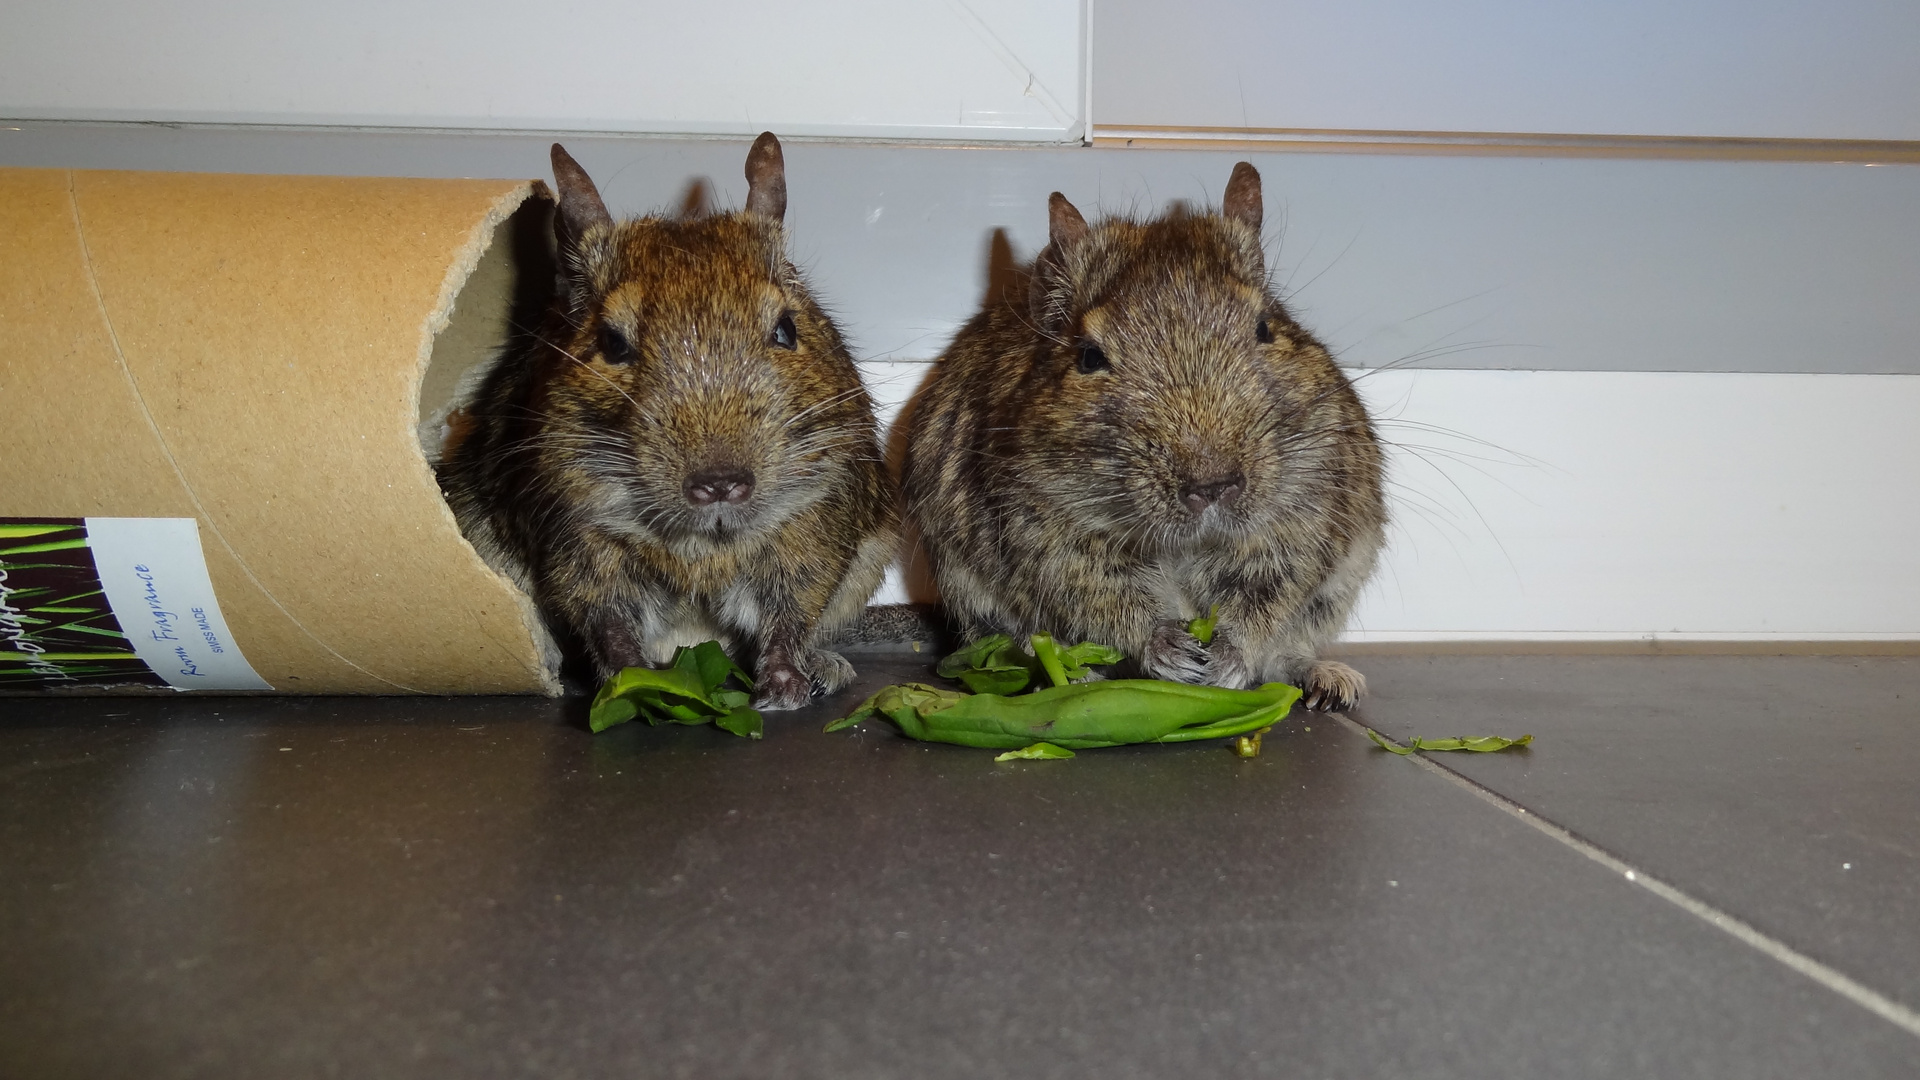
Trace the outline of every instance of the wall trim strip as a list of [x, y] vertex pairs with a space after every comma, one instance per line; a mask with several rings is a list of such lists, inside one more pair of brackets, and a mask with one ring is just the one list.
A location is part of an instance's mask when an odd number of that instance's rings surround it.
[[1799, 161], [1868, 164], [1920, 164], [1920, 141], [1631, 135], [1613, 135], [1179, 126], [1143, 126], [1095, 125], [1092, 146], [1103, 148], [1492, 156], [1779, 161]]

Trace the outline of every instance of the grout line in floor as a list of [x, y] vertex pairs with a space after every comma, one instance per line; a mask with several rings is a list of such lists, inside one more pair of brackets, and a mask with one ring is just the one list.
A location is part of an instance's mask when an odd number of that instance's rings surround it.
[[[1417, 752], [1409, 757], [1420, 767], [1447, 780], [1608, 869], [1771, 958], [1914, 1035], [1920, 1037], [1920, 1012], [1884, 995], [1817, 960], [1764, 933], [1744, 921], [1650, 875], [1561, 826], [1543, 818], [1514, 801], [1469, 778], [1425, 757]], [[1343, 714], [1333, 712], [1333, 717], [1364, 739], [1370, 728]]]

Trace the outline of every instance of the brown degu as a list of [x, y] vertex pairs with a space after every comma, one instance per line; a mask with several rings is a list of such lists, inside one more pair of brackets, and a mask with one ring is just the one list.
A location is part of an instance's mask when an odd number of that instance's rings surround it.
[[822, 632], [856, 618], [897, 551], [898, 512], [879, 448], [871, 402], [844, 342], [785, 252], [785, 169], [779, 141], [769, 132], [755, 141], [745, 163], [749, 189], [745, 210], [704, 217], [612, 220], [593, 182], [559, 144], [553, 145], [560, 283], [538, 339], [504, 356], [451, 427], [457, 435], [440, 468], [441, 484], [467, 537], [484, 556], [527, 589], [550, 620], [584, 644], [601, 676], [668, 657], [674, 646], [714, 638], [753, 657], [756, 708], [789, 709], [848, 684], [855, 672], [843, 657], [818, 645]]
[[[1382, 452], [1362, 403], [1325, 348], [1293, 319], [1269, 287], [1261, 241], [1262, 205], [1259, 173], [1244, 161], [1235, 167], [1219, 212], [1174, 212], [1146, 222], [1111, 217], [1091, 226], [1060, 192], [1050, 198], [1050, 241], [1030, 269], [1029, 285], [988, 306], [959, 332], [912, 410], [904, 478], [907, 503], [948, 613], [964, 634], [1037, 632], [1116, 645], [1150, 677], [1231, 687], [1281, 680], [1304, 688], [1308, 707], [1345, 709], [1364, 690], [1364, 678], [1344, 663], [1319, 659], [1317, 651], [1340, 631], [1383, 543]], [[1208, 645], [1189, 633], [1189, 622], [1217, 610], [1217, 629]]]

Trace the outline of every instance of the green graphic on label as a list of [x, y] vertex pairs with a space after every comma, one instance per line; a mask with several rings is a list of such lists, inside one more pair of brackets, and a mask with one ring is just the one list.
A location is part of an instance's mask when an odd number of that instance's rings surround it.
[[116, 618], [100, 582], [83, 519], [10, 519], [0, 522], [0, 689], [91, 683], [167, 685], [134, 650]]

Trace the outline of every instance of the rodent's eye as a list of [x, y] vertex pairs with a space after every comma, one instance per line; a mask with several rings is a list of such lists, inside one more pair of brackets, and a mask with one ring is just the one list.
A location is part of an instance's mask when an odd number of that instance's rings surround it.
[[1256, 327], [1256, 339], [1263, 344], [1271, 344], [1274, 340], [1274, 336], [1270, 325], [1267, 319], [1263, 317], [1258, 320]]
[[637, 358], [637, 353], [630, 341], [621, 331], [611, 325], [603, 324], [599, 331], [598, 346], [601, 356], [607, 363], [618, 366], [631, 365]]
[[797, 329], [791, 312], [783, 312], [774, 327], [771, 340], [774, 345], [782, 349], [793, 350], [797, 348]]
[[1076, 365], [1078, 371], [1084, 375], [1110, 369], [1111, 364], [1107, 356], [1098, 346], [1090, 342], [1083, 342], [1080, 347]]

